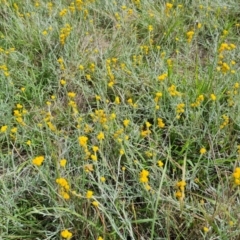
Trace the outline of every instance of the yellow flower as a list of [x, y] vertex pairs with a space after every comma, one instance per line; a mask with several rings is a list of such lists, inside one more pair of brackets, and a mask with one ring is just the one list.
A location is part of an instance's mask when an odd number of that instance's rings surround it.
[[20, 104], [16, 104], [16, 108], [18, 109], [22, 109], [24, 107]]
[[45, 29], [42, 33], [43, 36], [44, 34], [44, 36], [48, 34], [48, 33]]
[[6, 132], [8, 127], [9, 126], [5, 125], [1, 127], [0, 132], [4, 133], [5, 132]]
[[100, 236], [96, 239], [99, 240], [105, 240]]
[[130, 121], [129, 119], [125, 119], [123, 122], [123, 125], [126, 127], [129, 125]]
[[58, 184], [66, 190], [68, 191], [70, 188], [70, 187], [67, 180], [64, 178], [57, 178], [56, 181], [57, 185]]
[[100, 141], [104, 139], [104, 134], [105, 133], [101, 132], [97, 135], [97, 139]]
[[206, 153], [207, 149], [206, 151], [206, 148], [202, 147], [200, 150], [200, 153], [201, 155]]
[[101, 178], [100, 176], [100, 181], [103, 182], [107, 181], [106, 180], [106, 178], [102, 176]]
[[41, 166], [44, 160], [44, 156], [37, 156], [39, 157], [35, 157], [32, 161], [33, 164], [37, 166]]
[[100, 101], [101, 100], [101, 96], [97, 95], [95, 97], [96, 101]]
[[149, 171], [146, 170], [142, 170], [139, 175], [140, 177], [140, 179], [139, 179], [141, 183], [147, 183], [148, 181]]
[[164, 165], [164, 164], [160, 159], [158, 162], [158, 166], [161, 167], [165, 166]]
[[156, 119], [158, 120], [158, 127], [163, 128], [165, 127], [165, 125], [162, 119], [160, 118]]
[[216, 97], [215, 94], [211, 94], [210, 97], [212, 101], [216, 101]]
[[88, 190], [86, 194], [86, 198], [89, 199], [91, 199], [94, 193], [93, 191]]
[[84, 66], [83, 65], [79, 65], [79, 70], [84, 70]]
[[92, 204], [93, 206], [98, 207], [99, 206], [99, 202], [95, 201], [93, 201]]
[[120, 149], [119, 153], [121, 154], [119, 155], [123, 155], [125, 153], [123, 149]]
[[61, 194], [60, 195], [66, 200], [70, 199], [70, 196], [67, 192], [63, 191], [59, 193]]
[[187, 37], [187, 41], [190, 43], [192, 40], [194, 33], [194, 31], [189, 31], [186, 33]]
[[87, 146], [88, 137], [84, 136], [81, 136], [78, 138], [80, 146], [85, 147]]
[[209, 228], [205, 227], [203, 227], [203, 230], [206, 234], [209, 230]]
[[72, 92], [68, 92], [67, 94], [69, 98], [74, 98], [76, 95], [76, 93]]
[[93, 161], [97, 161], [97, 155], [93, 154], [92, 153], [91, 158]]
[[99, 148], [98, 146], [92, 146], [93, 151], [96, 152], [100, 149]]
[[65, 166], [67, 162], [67, 160], [66, 159], [62, 159], [61, 161], [60, 159], [60, 165], [61, 167], [65, 167]]
[[117, 95], [115, 98], [115, 104], [120, 104], [120, 99]]
[[29, 146], [31, 145], [31, 140], [29, 140], [25, 143]]
[[62, 86], [66, 85], [66, 81], [62, 79], [61, 78], [60, 83]]
[[182, 180], [182, 181], [177, 182], [177, 184], [176, 184], [179, 189], [183, 192], [185, 188], [186, 184], [186, 182]]
[[167, 78], [167, 73], [165, 73], [163, 74], [158, 76], [158, 80], [162, 81], [166, 79], [164, 78]]
[[11, 130], [12, 133], [16, 133], [17, 131], [17, 127], [13, 127]]
[[66, 229], [64, 230], [62, 230], [61, 233], [61, 237], [66, 239], [70, 239], [72, 237], [72, 233]]
[[153, 27], [154, 26], [150, 25], [148, 27], [149, 32], [152, 32], [153, 31]]

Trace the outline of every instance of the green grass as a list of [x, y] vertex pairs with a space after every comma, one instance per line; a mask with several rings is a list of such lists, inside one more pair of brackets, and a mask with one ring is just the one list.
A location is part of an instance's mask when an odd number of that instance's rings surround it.
[[[239, 109], [240, 93], [239, 56], [240, 8], [237, 0], [225, 1], [220, 0], [206, 1], [173, 1], [170, 6], [166, 1], [129, 0], [119, 1], [90, 0], [86, 1], [53, 1], [52, 5], [47, 1], [0, 0], [0, 117], [0, 195], [0, 239], [10, 240], [45, 239], [69, 239], [123, 240], [162, 239], [240, 239], [239, 223], [240, 147], [239, 133], [240, 127]], [[61, 159], [66, 159], [66, 166], [62, 164]], [[92, 190], [93, 196], [85, 195]], [[164, 80], [158, 79], [166, 73]], [[100, 132], [105, 137], [100, 140]], [[81, 137], [87, 137], [86, 143]], [[159, 166], [159, 160], [164, 164]]]

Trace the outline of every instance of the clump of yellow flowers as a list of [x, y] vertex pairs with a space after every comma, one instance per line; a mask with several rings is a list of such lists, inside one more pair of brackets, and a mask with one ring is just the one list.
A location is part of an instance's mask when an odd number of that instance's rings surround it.
[[185, 192], [184, 194], [185, 190], [186, 182], [183, 180], [182, 180], [178, 182], [177, 183], [176, 185], [178, 189], [176, 193], [175, 192], [175, 196], [179, 199], [177, 200], [183, 200], [184, 196], [185, 198]]
[[232, 175], [234, 180], [234, 184], [238, 186], [240, 186], [240, 167], [236, 167]]
[[70, 239], [72, 237], [72, 233], [66, 229], [65, 229], [61, 231], [61, 237], [66, 239]]
[[149, 171], [143, 169], [140, 173], [139, 175], [140, 177], [140, 179], [139, 179], [141, 183], [147, 183], [148, 181]]
[[37, 166], [41, 166], [44, 160], [44, 156], [39, 156], [35, 157], [32, 161], [33, 164]]

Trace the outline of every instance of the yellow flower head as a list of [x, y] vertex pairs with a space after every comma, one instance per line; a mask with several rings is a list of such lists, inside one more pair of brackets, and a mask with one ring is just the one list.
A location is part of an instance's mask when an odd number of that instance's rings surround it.
[[61, 161], [60, 159], [60, 165], [61, 167], [65, 167], [65, 166], [67, 162], [67, 160], [66, 159], [62, 159]]
[[6, 132], [8, 127], [9, 126], [5, 125], [1, 127], [0, 132], [4, 133], [5, 132]]
[[85, 147], [87, 146], [88, 137], [84, 136], [81, 136], [78, 138], [80, 146]]
[[89, 199], [91, 199], [93, 196], [94, 192], [90, 190], [88, 190], [86, 194], [86, 198]]
[[105, 133], [101, 132], [97, 135], [97, 139], [100, 141], [104, 139], [104, 134]]
[[212, 101], [216, 101], [216, 97], [215, 94], [211, 94], [210, 97]]
[[66, 239], [70, 239], [72, 237], [72, 233], [66, 229], [64, 230], [62, 230], [61, 233], [61, 237]]
[[69, 98], [74, 98], [76, 95], [76, 93], [72, 92], [68, 92], [67, 94]]
[[100, 176], [100, 181], [103, 182], [107, 181], [106, 180], [106, 178], [102, 176], [101, 178]]
[[56, 181], [57, 185], [58, 184], [62, 187], [67, 191], [71, 188], [70, 187], [67, 180], [64, 178], [57, 178]]
[[37, 166], [41, 166], [44, 160], [44, 156], [37, 156], [39, 157], [35, 157], [32, 161], [33, 164]]
[[161, 167], [165, 166], [164, 165], [164, 164], [160, 159], [158, 162], [158, 166]]
[[123, 122], [123, 125], [126, 127], [129, 125], [130, 121], [129, 119], [125, 119]]
[[140, 173], [139, 175], [140, 177], [140, 179], [139, 179], [141, 183], [147, 183], [148, 181], [149, 171], [143, 169]]
[[201, 155], [206, 153], [207, 149], [206, 151], [206, 148], [202, 147], [200, 150], [200, 153]]
[[92, 204], [93, 206], [98, 207], [99, 206], [99, 202], [95, 201], [93, 201]]

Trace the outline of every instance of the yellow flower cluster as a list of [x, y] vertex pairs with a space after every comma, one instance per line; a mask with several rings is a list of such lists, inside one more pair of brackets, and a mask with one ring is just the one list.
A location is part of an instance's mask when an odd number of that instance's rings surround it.
[[66, 15], [67, 13], [67, 9], [65, 8], [61, 10], [59, 14], [60, 17], [62, 17]]
[[61, 231], [61, 237], [66, 239], [70, 239], [72, 237], [72, 233], [66, 229], [65, 229]]
[[85, 149], [87, 146], [88, 137], [84, 136], [81, 136], [78, 138], [80, 146], [84, 147]]
[[155, 95], [155, 96], [154, 100], [157, 105], [158, 102], [160, 97], [161, 98], [162, 97], [162, 93], [161, 92], [157, 92]]
[[97, 134], [97, 139], [100, 141], [102, 141], [105, 137], [103, 132], [99, 132], [98, 136]]
[[199, 152], [200, 152], [201, 155], [205, 154], [207, 152], [206, 148], [202, 147]]
[[60, 31], [60, 42], [63, 46], [64, 45], [67, 37], [69, 36], [72, 29], [72, 27], [68, 24], [66, 24], [65, 27], [63, 27]]
[[53, 117], [50, 112], [47, 112], [46, 114], [46, 118], [45, 116], [44, 120], [46, 123], [48, 127], [52, 132], [56, 132], [57, 130], [56, 126], [52, 123]]
[[223, 73], [228, 73], [226, 72], [230, 71], [230, 66], [225, 62], [219, 61], [218, 65], [219, 63], [220, 67], [220, 68], [222, 72]]
[[188, 43], [190, 43], [192, 40], [194, 33], [194, 31], [188, 31], [186, 34]]
[[176, 89], [176, 86], [172, 84], [168, 89], [169, 94], [172, 96], [180, 96], [181, 95], [180, 92], [179, 93]]
[[176, 111], [178, 114], [183, 113], [184, 113], [184, 109], [185, 105], [184, 103], [181, 103], [177, 105], [176, 110]]
[[27, 112], [22, 106], [22, 104], [21, 106], [20, 104], [15, 107], [18, 108], [13, 111], [15, 119], [20, 125], [24, 126], [25, 124], [23, 118], [23, 114], [24, 116]]
[[124, 121], [123, 119], [123, 123], [124, 127], [128, 127], [129, 123], [130, 125], [130, 120], [129, 119], [125, 119]]
[[234, 184], [238, 186], [240, 186], [240, 167], [236, 167], [232, 175], [234, 179]]
[[237, 82], [236, 82], [233, 87], [231, 91], [230, 89], [227, 93], [228, 97], [228, 106], [230, 106], [230, 107], [234, 105], [234, 95], [240, 94], [239, 93], [240, 84]]
[[162, 118], [159, 118], [157, 119], [158, 123], [158, 127], [163, 128], [165, 127], [165, 123], [163, 122]]
[[32, 161], [33, 164], [37, 166], [41, 166], [44, 160], [44, 156], [39, 156], [35, 157]]
[[217, 68], [218, 71], [222, 71], [223, 74], [224, 72], [224, 74], [230, 71], [232, 72], [230, 73], [235, 73], [235, 70], [231, 70], [230, 65], [231, 64], [232, 66], [235, 65], [235, 61], [232, 61], [229, 63], [223, 61], [224, 57], [223, 53], [226, 51], [231, 51], [235, 49], [236, 47], [236, 45], [231, 43], [230, 44], [226, 43], [222, 43], [220, 46], [218, 52], [219, 50], [219, 57], [220, 61], [219, 59], [218, 64], [219, 66]]
[[86, 193], [86, 197], [87, 199], [91, 199], [93, 196], [94, 192], [90, 190], [89, 189]]
[[147, 183], [148, 181], [149, 171], [145, 170], [142, 170], [139, 175], [140, 177], [139, 181], [142, 183]]
[[224, 51], [230, 51], [236, 48], [236, 45], [231, 43], [230, 44], [226, 43], [222, 43], [220, 46], [218, 51], [220, 52], [218, 53], [222, 53]]
[[68, 200], [70, 197], [69, 192], [68, 194], [70, 187], [68, 181], [64, 178], [57, 178], [56, 181], [57, 184], [61, 186], [60, 192], [59, 192], [62, 197], [66, 200]]
[[60, 185], [62, 187], [67, 190], [71, 189], [70, 188], [68, 181], [64, 178], [57, 178], [56, 181], [56, 183]]
[[195, 102], [191, 104], [191, 107], [199, 107], [200, 105], [204, 100], [204, 96], [202, 94], [198, 96]]
[[149, 136], [147, 135], [151, 134], [151, 130], [149, 129], [151, 125], [149, 122], [147, 122], [145, 123], [146, 127], [146, 130], [142, 130], [141, 132], [141, 136], [144, 137]]
[[115, 79], [114, 75], [112, 71], [112, 69], [115, 65], [117, 60], [116, 58], [112, 59], [107, 59], [106, 62], [106, 66], [108, 78], [109, 78], [108, 87], [113, 87], [113, 86], [115, 83]]
[[138, 106], [135, 102], [134, 104], [132, 98], [129, 98], [127, 101], [127, 103], [131, 106], [135, 108]]
[[168, 75], [167, 73], [164, 73], [158, 76], [158, 80], [162, 81], [166, 79]]
[[108, 119], [107, 114], [103, 111], [105, 110], [100, 109], [99, 110], [95, 110], [94, 114], [91, 114], [91, 116], [93, 120], [93, 122], [98, 122], [102, 124], [105, 124], [106, 123]]
[[229, 121], [229, 117], [228, 116], [224, 114], [222, 117], [224, 121], [223, 122], [220, 126], [220, 129], [222, 129], [226, 127], [228, 125]]
[[141, 55], [133, 55], [132, 59], [133, 57], [133, 66], [139, 65], [143, 64], [142, 63], [143, 56]]
[[3, 125], [2, 127], [1, 125], [0, 132], [2, 133], [6, 132], [8, 127], [7, 125]]
[[[60, 67], [61, 70], [65, 70], [65, 67], [63, 58], [60, 58], [56, 61], [59, 63]], [[62, 79], [63, 80], [60, 80], [61, 85], [65, 85], [66, 83], [66, 81]]]
[[175, 194], [175, 195], [179, 200], [183, 200], [184, 196], [185, 198], [185, 192], [184, 194], [185, 190], [186, 182], [182, 180], [182, 181], [177, 182], [176, 186], [178, 189], [176, 193]]
[[177, 119], [179, 119], [182, 113], [184, 113], [185, 109], [184, 111], [185, 104], [183, 103], [181, 103], [177, 105], [176, 109], [177, 117], [176, 115]]
[[142, 50], [145, 55], [148, 55], [149, 53], [149, 46], [145, 45], [141, 45], [143, 46], [140, 46], [141, 51]]
[[214, 94], [210, 94], [210, 97], [212, 101], [216, 101], [216, 95]]
[[169, 14], [171, 9], [173, 8], [173, 4], [171, 3], [166, 3], [165, 8], [165, 12], [167, 16], [170, 16], [170, 14]]

